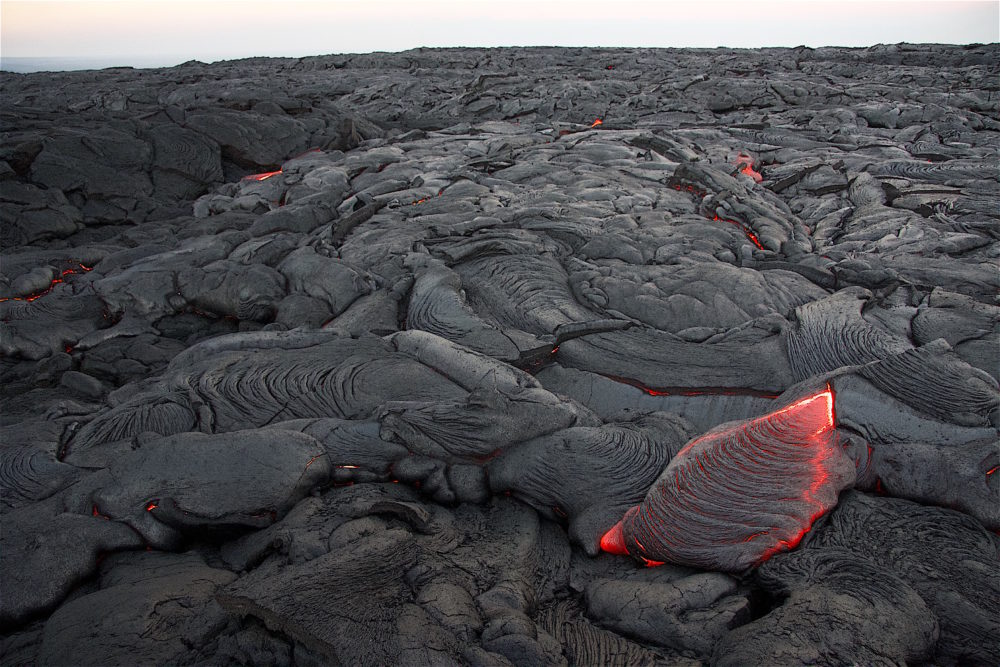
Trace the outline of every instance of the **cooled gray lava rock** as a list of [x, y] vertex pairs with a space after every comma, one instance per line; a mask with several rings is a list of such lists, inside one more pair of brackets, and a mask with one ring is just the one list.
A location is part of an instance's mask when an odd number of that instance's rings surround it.
[[732, 664], [998, 664], [997, 530], [1000, 526], [1000, 271], [1000, 122], [995, 111], [998, 45], [899, 45], [859, 49], [422, 49], [401, 53], [189, 63], [170, 69], [0, 75], [0, 506], [1, 510], [0, 663], [7, 664]]

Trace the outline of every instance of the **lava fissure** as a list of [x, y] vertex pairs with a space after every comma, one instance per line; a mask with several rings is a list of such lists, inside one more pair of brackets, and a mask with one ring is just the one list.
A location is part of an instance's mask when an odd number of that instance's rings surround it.
[[63, 270], [59, 277], [53, 278], [50, 283], [45, 289], [35, 292], [23, 297], [4, 297], [0, 298], [0, 303], [8, 301], [15, 301], [32, 302], [45, 296], [51, 293], [57, 285], [64, 283], [66, 276], [85, 273], [92, 271], [93, 267], [89, 267], [79, 262], [76, 267]]
[[710, 387], [686, 386], [682, 387], [664, 386], [650, 387], [635, 379], [610, 375], [603, 376], [618, 383], [625, 384], [636, 388], [651, 396], [678, 396], [689, 397], [712, 396], [744, 396], [768, 399], [777, 399], [781, 394], [742, 387]]

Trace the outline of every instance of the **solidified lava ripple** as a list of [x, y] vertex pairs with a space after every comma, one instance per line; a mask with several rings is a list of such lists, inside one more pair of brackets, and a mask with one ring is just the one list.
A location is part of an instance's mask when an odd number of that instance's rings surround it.
[[899, 45], [857, 49], [423, 49], [402, 53], [187, 63], [170, 69], [0, 75], [4, 125], [0, 163], [0, 322], [1, 652], [7, 664], [696, 664], [997, 664], [1000, 660], [1000, 584], [994, 574], [1000, 553], [998, 228], [997, 45]]

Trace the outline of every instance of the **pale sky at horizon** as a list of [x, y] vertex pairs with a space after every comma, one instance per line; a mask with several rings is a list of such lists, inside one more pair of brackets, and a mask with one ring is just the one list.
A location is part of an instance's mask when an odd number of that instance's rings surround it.
[[511, 0], [496, 2], [482, 0], [342, 1], [173, 0], [63, 1], [35, 0], [0, 0], [0, 54], [5, 58], [32, 57], [114, 58], [125, 64], [147, 60], [213, 60], [254, 56], [291, 56], [404, 50], [421, 46], [609, 46], [658, 47], [869, 46], [876, 43], [927, 42], [960, 44], [1000, 42], [1000, 0], [764, 0], [683, 2], [639, 0]]

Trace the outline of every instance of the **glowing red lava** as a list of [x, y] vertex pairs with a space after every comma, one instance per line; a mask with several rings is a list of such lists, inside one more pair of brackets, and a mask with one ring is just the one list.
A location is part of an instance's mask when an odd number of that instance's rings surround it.
[[764, 250], [764, 248], [756, 234], [750, 230], [747, 226], [740, 222], [731, 219], [721, 218], [716, 214], [713, 218], [714, 221], [723, 221], [737, 226], [741, 228], [748, 240], [750, 240], [759, 250]]
[[735, 163], [741, 173], [749, 176], [757, 183], [761, 183], [763, 179], [762, 175], [753, 168], [754, 159], [750, 156], [744, 153], [740, 153], [737, 158]]
[[[428, 197], [424, 197], [415, 201], [411, 202], [410, 205], [416, 205], [424, 203], [433, 198], [429, 195]], [[434, 196], [440, 197], [444, 194], [445, 188], [441, 188]]]
[[67, 269], [62, 271], [61, 276], [53, 279], [48, 287], [41, 291], [29, 295], [25, 297], [6, 297], [0, 298], [0, 302], [4, 302], [10, 300], [32, 302], [50, 293], [58, 284], [63, 283], [66, 276], [88, 272], [93, 269], [81, 263], [76, 267]]
[[319, 454], [317, 455], [312, 457], [307, 463], [304, 469], [308, 469], [316, 460], [320, 458], [324, 454]]
[[261, 173], [257, 174], [252, 174], [244, 177], [240, 180], [247, 181], [262, 181], [282, 173], [281, 169], [274, 171]]
[[629, 551], [626, 547], [621, 522], [617, 522], [614, 526], [603, 535], [600, 541], [600, 547], [602, 551], [616, 555], [629, 555]]
[[[759, 249], [764, 250], [764, 248], [756, 234], [744, 224], [735, 220], [724, 218], [714, 214], [713, 221], [723, 221], [737, 226], [741, 228], [747, 238]], [[687, 191], [699, 197], [705, 197], [708, 193], [690, 184], [673, 183], [672, 188], [678, 191]]]
[[[797, 547], [817, 519], [834, 506], [840, 489], [847, 485], [845, 457], [836, 440], [833, 390], [828, 386], [823, 390], [761, 417], [697, 437], [680, 450], [641, 504], [631, 510], [599, 540], [601, 549], [611, 554], [630, 555], [650, 566], [663, 561], [735, 571], [750, 564], [758, 565], [775, 554]], [[747, 506], [731, 518], [731, 526], [717, 534], [705, 534], [703, 526], [720, 521], [719, 507], [737, 507], [744, 500]], [[749, 498], [738, 490], [748, 484], [746, 479], [730, 479], [734, 474], [759, 480], [760, 494]], [[746, 533], [742, 531], [774, 516], [786, 517], [772, 528]], [[797, 479], [797, 487], [788, 488], [789, 479]]]
[[590, 126], [591, 128], [595, 128], [603, 124], [603, 120], [599, 118], [594, 120], [594, 121]]

